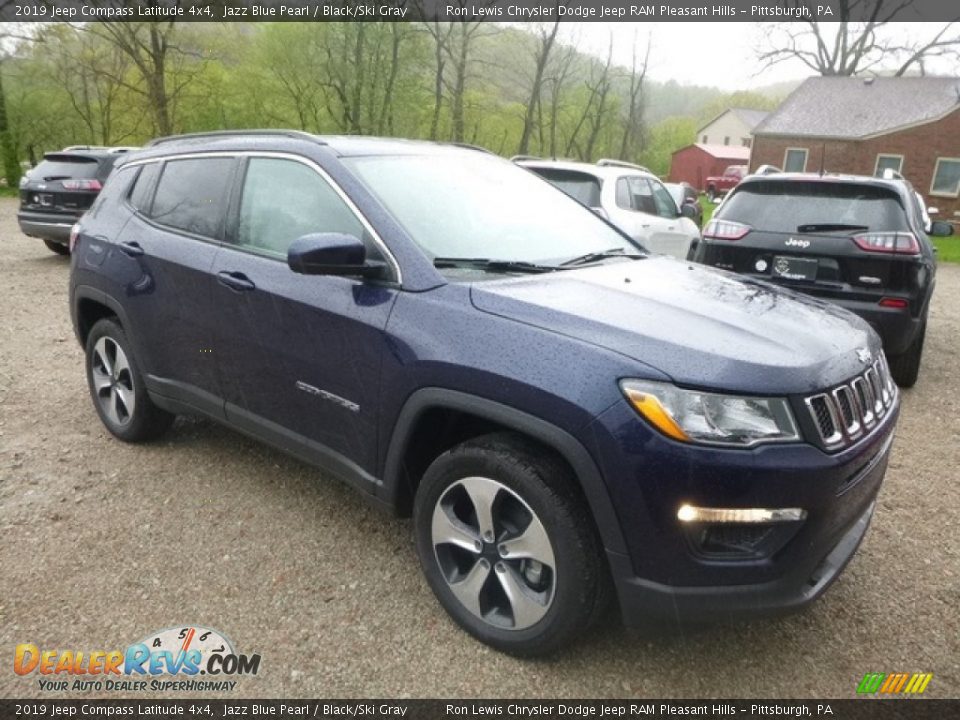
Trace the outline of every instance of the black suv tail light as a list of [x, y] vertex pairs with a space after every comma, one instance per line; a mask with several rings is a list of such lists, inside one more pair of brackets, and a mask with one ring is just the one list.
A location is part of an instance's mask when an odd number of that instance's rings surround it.
[[855, 235], [851, 238], [858, 247], [869, 252], [916, 255], [920, 253], [920, 248], [917, 238], [910, 232], [869, 232]]
[[741, 223], [723, 220], [711, 220], [704, 229], [703, 233], [703, 237], [730, 241], [735, 241], [741, 239], [751, 231], [751, 227]]

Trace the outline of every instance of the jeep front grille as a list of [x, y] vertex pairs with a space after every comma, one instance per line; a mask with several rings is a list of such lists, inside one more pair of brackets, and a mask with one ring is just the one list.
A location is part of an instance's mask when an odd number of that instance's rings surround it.
[[895, 402], [897, 390], [882, 353], [867, 370], [850, 381], [828, 391], [806, 397], [804, 402], [822, 443], [829, 450], [837, 450], [848, 446], [872, 430], [887, 413]]

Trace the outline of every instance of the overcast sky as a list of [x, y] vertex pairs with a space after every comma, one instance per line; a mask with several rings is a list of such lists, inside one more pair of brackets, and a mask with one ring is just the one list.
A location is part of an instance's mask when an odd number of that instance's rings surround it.
[[[814, 73], [798, 60], [761, 71], [755, 58], [755, 51], [763, 39], [763, 27], [760, 23], [706, 22], [629, 23], [625, 22], [596, 23], [562, 23], [562, 30], [568, 37], [579, 34], [579, 48], [605, 59], [611, 31], [614, 39], [614, 60], [616, 64], [630, 67], [635, 35], [643, 46], [648, 35], [652, 36], [653, 48], [651, 54], [649, 78], [659, 81], [675, 80], [679, 83], [715, 86], [727, 91], [744, 90], [788, 80], [802, 79]], [[916, 37], [929, 34], [935, 23], [894, 23], [896, 33]], [[928, 72], [951, 73], [960, 72], [955, 63], [929, 66]]]

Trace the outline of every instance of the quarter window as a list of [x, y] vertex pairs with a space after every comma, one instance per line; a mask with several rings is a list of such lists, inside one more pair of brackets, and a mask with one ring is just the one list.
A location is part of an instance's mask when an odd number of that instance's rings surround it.
[[806, 168], [808, 151], [806, 149], [792, 148], [788, 148], [785, 153], [784, 164], [784, 172], [804, 172]]
[[960, 195], [960, 158], [938, 158], [931, 187], [931, 194], [953, 197]]
[[168, 161], [164, 166], [157, 188], [149, 216], [159, 223], [194, 234], [217, 239], [221, 237], [225, 213], [232, 182], [234, 158], [198, 158], [192, 159]]
[[875, 172], [875, 177], [882, 177], [885, 170], [889, 169], [898, 173], [902, 172], [903, 156], [899, 155], [892, 155], [878, 154], [876, 163]]
[[237, 245], [271, 256], [285, 259], [290, 244], [299, 237], [312, 233], [343, 233], [364, 239], [364, 229], [359, 219], [330, 185], [315, 171], [306, 165], [297, 161], [271, 158], [253, 158], [249, 162], [244, 183], [237, 237]]
[[159, 163], [150, 163], [143, 166], [140, 171], [129, 194], [129, 203], [138, 211], [148, 214], [157, 178], [161, 167]]

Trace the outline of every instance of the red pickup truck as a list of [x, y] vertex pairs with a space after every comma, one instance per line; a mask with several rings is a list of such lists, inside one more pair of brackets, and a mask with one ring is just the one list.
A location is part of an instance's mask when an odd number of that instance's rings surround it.
[[713, 203], [719, 197], [726, 194], [729, 190], [736, 186], [747, 173], [748, 165], [732, 165], [727, 167], [722, 175], [718, 176], [711, 176], [706, 179], [706, 183], [705, 191], [708, 199]]

